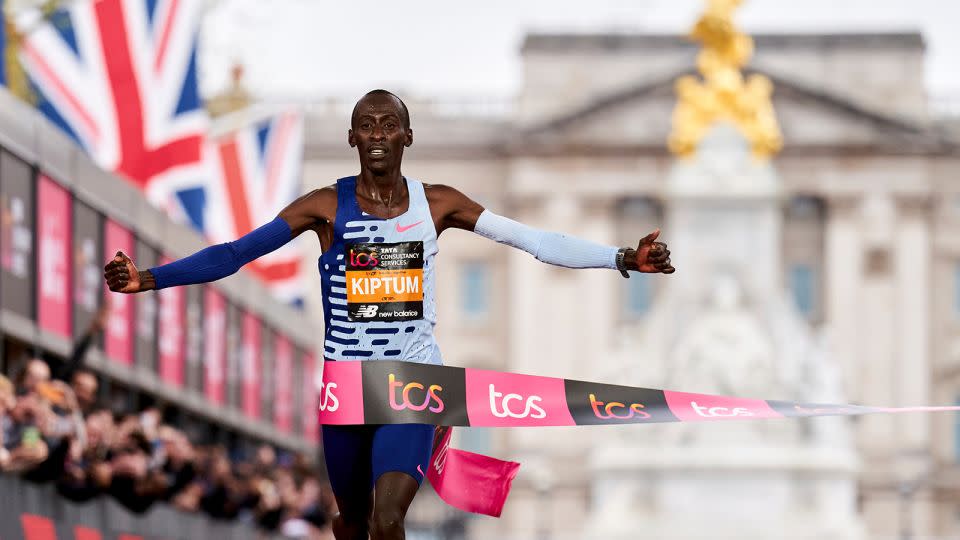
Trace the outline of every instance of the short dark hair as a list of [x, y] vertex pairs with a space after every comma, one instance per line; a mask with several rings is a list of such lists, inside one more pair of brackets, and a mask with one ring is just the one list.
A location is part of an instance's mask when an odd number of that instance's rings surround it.
[[351, 117], [351, 125], [356, 124], [358, 113], [358, 107], [361, 101], [366, 98], [374, 95], [385, 96], [389, 96], [395, 99], [400, 105], [400, 119], [404, 129], [410, 129], [410, 121], [409, 112], [403, 100], [393, 93], [383, 89], [376, 89], [368, 92], [357, 101], [353, 109]]

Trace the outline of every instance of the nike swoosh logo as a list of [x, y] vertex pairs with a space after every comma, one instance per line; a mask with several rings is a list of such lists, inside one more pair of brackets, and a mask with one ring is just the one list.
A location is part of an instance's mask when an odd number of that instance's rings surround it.
[[396, 232], [401, 233], [402, 233], [406, 231], [423, 223], [423, 220], [417, 222], [407, 226], [401, 226], [399, 222], [395, 223], [395, 228]]
[[421, 466], [419, 463], [417, 466], [417, 471], [422, 475], [420, 476], [424, 476], [424, 474], [421, 468]]

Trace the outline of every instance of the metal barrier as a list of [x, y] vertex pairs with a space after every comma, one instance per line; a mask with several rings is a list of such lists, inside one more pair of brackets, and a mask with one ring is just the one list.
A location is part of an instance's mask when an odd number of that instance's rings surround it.
[[266, 534], [256, 530], [253, 526], [237, 521], [218, 521], [204, 515], [180, 512], [165, 504], [156, 504], [146, 513], [139, 515], [130, 512], [106, 494], [83, 504], [73, 503], [59, 496], [52, 485], [35, 484], [10, 475], [0, 474], [0, 540], [162, 540], [281, 540], [283, 536]]

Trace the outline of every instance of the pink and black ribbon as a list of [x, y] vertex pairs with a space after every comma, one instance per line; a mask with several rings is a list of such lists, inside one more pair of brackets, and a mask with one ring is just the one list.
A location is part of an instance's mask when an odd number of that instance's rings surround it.
[[393, 361], [339, 361], [325, 363], [323, 381], [319, 399], [319, 423], [337, 425], [422, 423], [440, 426], [428, 477], [440, 496], [451, 505], [468, 511], [499, 516], [519, 464], [449, 448], [450, 430], [442, 426], [516, 427], [636, 424], [674, 422], [690, 422], [884, 413], [959, 411], [960, 406], [912, 407], [886, 407], [766, 400], [662, 390], [484, 370]]

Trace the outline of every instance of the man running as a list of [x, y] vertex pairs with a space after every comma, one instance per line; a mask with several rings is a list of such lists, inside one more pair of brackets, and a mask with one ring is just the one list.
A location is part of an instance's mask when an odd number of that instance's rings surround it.
[[[230, 243], [212, 246], [177, 261], [141, 272], [122, 251], [105, 266], [105, 278], [111, 291], [129, 293], [213, 281], [235, 273], [239, 268], [309, 230], [317, 235], [323, 252], [319, 260], [325, 321], [324, 360], [397, 360], [441, 365], [441, 354], [432, 332], [436, 321], [435, 262], [438, 235], [450, 228], [463, 229], [528, 252], [543, 262], [571, 268], [612, 268], [627, 276], [627, 270], [651, 273], [674, 273], [666, 244], [657, 241], [659, 229], [643, 238], [636, 249], [605, 246], [561, 234], [540, 231], [492, 213], [455, 189], [444, 185], [428, 185], [401, 175], [402, 151], [414, 142], [407, 107], [398, 97], [384, 90], [373, 90], [360, 99], [353, 110], [347, 143], [359, 151], [360, 173], [304, 195], [288, 206], [271, 222]], [[430, 458], [434, 426], [418, 424], [322, 427], [325, 461], [340, 513], [333, 524], [337, 540], [385, 540], [404, 539], [404, 517], [423, 479]]]

